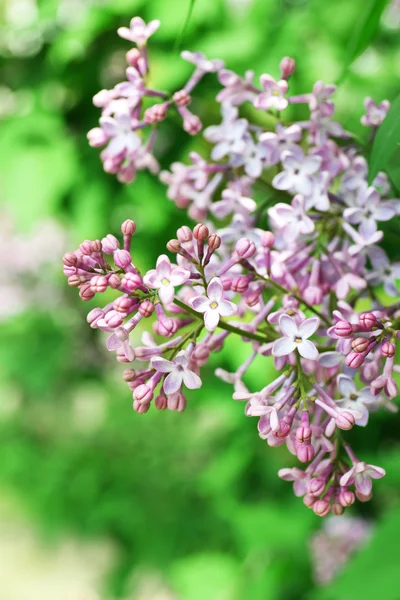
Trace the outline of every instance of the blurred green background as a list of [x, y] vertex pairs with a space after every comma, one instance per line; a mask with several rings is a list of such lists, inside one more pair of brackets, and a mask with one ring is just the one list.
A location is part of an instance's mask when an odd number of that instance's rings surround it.
[[[293, 495], [291, 485], [277, 479], [277, 469], [297, 464], [284, 448], [270, 450], [257, 436], [256, 421], [244, 417], [242, 404], [231, 401], [231, 387], [213, 377], [217, 366], [233, 371], [249, 350], [231, 344], [204, 370], [204, 388], [191, 394], [185, 414], [151, 412], [142, 417], [131, 410], [131, 395], [121, 380], [122, 369], [104, 349], [104, 336], [87, 328], [84, 317], [92, 305], [82, 305], [75, 290], [68, 289], [61, 272], [61, 255], [87, 238], [95, 239], [117, 230], [122, 219], [133, 218], [138, 224], [133, 254], [143, 269], [150, 267], [176, 229], [187, 217], [165, 198], [165, 189], [156, 177], [141, 172], [135, 184], [125, 187], [103, 172], [97, 151], [88, 147], [85, 132], [97, 124], [98, 112], [90, 98], [103, 87], [109, 88], [124, 78], [126, 43], [115, 32], [135, 15], [163, 22], [150, 44], [153, 85], [166, 90], [178, 89], [192, 70], [174, 48], [189, 9], [190, 0], [0, 0], [0, 450], [0, 552], [1, 600], [83, 600], [119, 598], [147, 600], [373, 600], [379, 595], [387, 600], [399, 600], [400, 475], [399, 416], [386, 413], [374, 415], [368, 428], [350, 433], [355, 447], [365, 461], [385, 466], [389, 475], [376, 485], [374, 501], [351, 509], [374, 526], [371, 540], [331, 583], [321, 588], [314, 581], [308, 541], [322, 522]], [[360, 124], [364, 96], [393, 100], [400, 90], [400, 3], [354, 0], [197, 0], [181, 47], [224, 59], [228, 67], [241, 73], [248, 68], [278, 76], [280, 59], [286, 55], [296, 58], [297, 68], [291, 89], [295, 94], [310, 90], [314, 81], [342, 82], [337, 95], [337, 116], [347, 129], [367, 138]], [[155, 149], [163, 168], [186, 157], [191, 149], [208, 151], [203, 141], [187, 137], [176, 120], [164, 124]], [[211, 75], [199, 86], [193, 106], [206, 125], [219, 117], [214, 100], [218, 85]], [[256, 369], [250, 372], [249, 386], [259, 390], [271, 375]], [[82, 580], [85, 591], [71, 584]], [[303, 118], [300, 108], [290, 116]], [[399, 252], [394, 237], [392, 255]]]

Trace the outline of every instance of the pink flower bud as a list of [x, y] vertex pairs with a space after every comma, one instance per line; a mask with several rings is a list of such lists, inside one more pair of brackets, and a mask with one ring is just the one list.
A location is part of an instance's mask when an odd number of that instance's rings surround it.
[[172, 337], [177, 330], [177, 325], [176, 320], [166, 317], [161, 320], [156, 321], [153, 326], [155, 333], [164, 337]]
[[121, 284], [121, 280], [119, 276], [117, 274], [113, 274], [109, 277], [108, 281], [109, 287], [113, 289], [117, 289], [119, 288]]
[[169, 252], [173, 253], [177, 253], [180, 251], [181, 247], [181, 245], [179, 241], [175, 239], [173, 239], [169, 241], [166, 246]]
[[221, 245], [221, 238], [216, 234], [211, 234], [208, 239], [208, 247], [211, 252], [215, 252]]
[[153, 390], [149, 385], [145, 384], [140, 384], [134, 391], [133, 395], [135, 400], [136, 400], [140, 403], [148, 403], [152, 400], [153, 396]]
[[335, 416], [335, 421], [338, 428], [344, 430], [351, 430], [355, 423], [355, 418], [351, 412], [347, 411], [343, 411], [339, 413], [338, 413], [336, 417]]
[[90, 284], [92, 289], [95, 293], [104, 293], [108, 287], [108, 282], [107, 278], [103, 276], [98, 275], [91, 278]]
[[102, 248], [103, 252], [107, 254], [111, 254], [119, 248], [119, 243], [117, 239], [114, 235], [108, 234], [106, 237], [101, 240]]
[[138, 64], [138, 60], [140, 59], [141, 55], [140, 51], [136, 48], [133, 48], [127, 52], [126, 55], [126, 60], [129, 65], [132, 66], [136, 68]]
[[113, 306], [114, 310], [118, 311], [119, 313], [128, 314], [136, 304], [136, 300], [128, 297], [120, 296], [114, 301]]
[[361, 502], [368, 502], [372, 497], [372, 490], [369, 494], [365, 495], [361, 493], [356, 489], [356, 495], [357, 499]]
[[132, 220], [128, 219], [123, 222], [121, 226], [121, 230], [124, 235], [133, 235], [136, 231], [136, 223]]
[[236, 252], [240, 258], [244, 258], [246, 259], [250, 258], [254, 255], [256, 251], [256, 247], [253, 241], [246, 238], [241, 238], [236, 244], [235, 248]]
[[107, 135], [105, 133], [102, 128], [98, 127], [94, 128], [92, 128], [87, 134], [87, 138], [90, 146], [94, 148], [100, 147], [104, 145], [108, 140], [109, 139]]
[[355, 496], [353, 492], [347, 489], [345, 489], [340, 493], [339, 498], [339, 500], [342, 505], [342, 506], [347, 507], [351, 506], [355, 501]]
[[335, 501], [332, 505], [332, 513], [337, 516], [339, 516], [343, 514], [344, 512], [344, 508], [340, 503], [336, 502]]
[[246, 304], [251, 307], [256, 306], [259, 302], [260, 297], [259, 292], [255, 291], [250, 293], [245, 297]]
[[100, 253], [102, 250], [102, 245], [100, 240], [96, 240], [92, 241], [92, 252], [95, 253]]
[[80, 244], [80, 251], [81, 251], [83, 255], [90, 255], [92, 252], [92, 243], [90, 240], [86, 240]]
[[221, 281], [224, 291], [230, 291], [232, 288], [232, 283], [233, 285], [232, 278], [230, 277], [225, 275], [221, 277]]
[[310, 442], [312, 434], [312, 429], [308, 426], [299, 426], [296, 431], [296, 438], [299, 443], [305, 443]]
[[114, 261], [116, 266], [122, 269], [124, 269], [132, 263], [132, 258], [129, 252], [125, 250], [116, 250], [114, 253]]
[[76, 266], [77, 262], [78, 262], [78, 258], [74, 253], [70, 252], [67, 253], [63, 255], [63, 262], [65, 266], [72, 267]]
[[195, 347], [191, 357], [192, 360], [195, 361], [198, 366], [202, 366], [208, 362], [210, 355], [210, 350], [208, 346], [206, 344], [202, 343], [198, 343]]
[[389, 358], [391, 358], [395, 355], [396, 349], [395, 345], [388, 341], [389, 340], [384, 340], [381, 346], [381, 350], [382, 356]]
[[186, 400], [185, 396], [181, 393], [177, 392], [168, 396], [167, 405], [169, 410], [173, 411], [182, 412], [186, 409]]
[[335, 326], [334, 329], [335, 334], [339, 337], [349, 337], [352, 333], [353, 331], [351, 323], [347, 321], [341, 320], [343, 321], [338, 321]]
[[359, 319], [360, 324], [363, 328], [367, 330], [371, 330], [374, 327], [378, 327], [380, 326], [378, 321], [374, 314], [370, 312], [366, 312], [361, 315]]
[[179, 242], [182, 243], [190, 242], [192, 240], [193, 236], [192, 232], [188, 226], [181, 226], [177, 231], [177, 237]]
[[312, 508], [315, 503], [317, 500], [317, 498], [311, 494], [307, 493], [304, 497], [303, 500], [304, 504], [309, 508]]
[[203, 242], [207, 240], [209, 236], [209, 230], [207, 226], [203, 224], [199, 223], [194, 227], [193, 232], [194, 238], [198, 241], [203, 241]]
[[298, 446], [297, 445], [296, 452], [297, 458], [301, 461], [299, 462], [305, 463], [309, 462], [314, 458], [315, 452], [314, 447], [310, 444], [302, 444]]
[[185, 131], [191, 135], [196, 135], [202, 128], [202, 123], [200, 119], [196, 115], [189, 113], [189, 114], [185, 116], [183, 123], [183, 127]]
[[328, 515], [330, 511], [330, 503], [327, 501], [323, 499], [318, 499], [313, 505], [313, 509], [315, 514], [320, 517], [324, 517]]
[[91, 288], [91, 287], [90, 283], [84, 283], [80, 288], [79, 295], [83, 301], [89, 301], [93, 299], [95, 295], [95, 293]]
[[144, 414], [148, 411], [150, 407], [150, 403], [139, 402], [138, 400], [134, 399], [133, 405], [133, 409], [138, 413], [140, 414]]
[[137, 376], [136, 371], [132, 369], [126, 369], [123, 373], [123, 380], [128, 383], [134, 381]]
[[294, 73], [295, 69], [295, 60], [289, 57], [285, 57], [281, 60], [280, 64], [281, 74], [281, 78], [285, 80], [288, 80], [290, 76]]
[[81, 276], [75, 274], [68, 277], [68, 285], [72, 287], [79, 287], [85, 280], [85, 278], [79, 277]]
[[272, 232], [268, 231], [263, 231], [261, 237], [261, 245], [266, 248], [269, 248], [273, 246], [275, 239], [274, 235]]
[[168, 400], [164, 392], [163, 391], [155, 398], [154, 403], [157, 410], [166, 410], [168, 405]]
[[361, 353], [365, 352], [368, 348], [370, 341], [366, 338], [359, 337], [353, 340], [352, 341], [351, 346], [353, 350], [357, 353]]
[[89, 312], [86, 318], [87, 322], [95, 329], [97, 321], [103, 318], [104, 318], [104, 312], [103, 310], [99, 308], [95, 308]]
[[182, 89], [174, 93], [173, 98], [174, 102], [180, 107], [184, 107], [190, 104], [191, 100], [191, 96], [188, 94], [186, 90]]
[[147, 318], [151, 316], [154, 310], [154, 305], [151, 301], [147, 299], [142, 302], [139, 306], [139, 312], [142, 316]]
[[246, 276], [241, 276], [232, 280], [231, 287], [232, 291], [233, 291], [240, 294], [244, 293], [248, 289], [250, 281]]
[[162, 121], [166, 118], [168, 106], [166, 102], [161, 104], [156, 104], [146, 110], [144, 114], [144, 121], [149, 124], [155, 124]]
[[105, 314], [104, 319], [108, 327], [112, 328], [113, 329], [119, 327], [122, 323], [124, 319], [124, 315], [116, 310], [112, 310]]
[[363, 354], [360, 354], [356, 352], [350, 352], [347, 356], [345, 361], [346, 365], [350, 367], [355, 369], [360, 367], [363, 363], [365, 358]]
[[142, 279], [141, 278], [138, 274], [129, 272], [125, 274], [121, 281], [122, 286], [126, 289], [128, 293], [131, 293], [141, 287], [142, 283]]
[[326, 480], [321, 477], [317, 477], [310, 480], [307, 487], [308, 487], [308, 492], [313, 495], [315, 496], [319, 496], [324, 492], [326, 485]]

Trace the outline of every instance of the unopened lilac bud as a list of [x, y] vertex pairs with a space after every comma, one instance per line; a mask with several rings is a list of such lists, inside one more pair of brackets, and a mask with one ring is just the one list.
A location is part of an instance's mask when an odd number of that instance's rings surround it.
[[90, 283], [84, 283], [80, 288], [79, 294], [80, 298], [84, 301], [89, 301], [93, 299], [95, 295], [95, 293], [91, 288], [91, 287]]
[[198, 343], [195, 347], [193, 352], [191, 356], [191, 359], [195, 361], [198, 366], [202, 366], [208, 362], [210, 355], [210, 350], [208, 346], [204, 343]]
[[121, 281], [122, 286], [127, 290], [127, 292], [131, 293], [141, 287], [142, 283], [142, 279], [141, 278], [137, 273], [132, 273], [130, 272], [125, 274]]
[[162, 121], [166, 118], [168, 107], [168, 103], [163, 103], [161, 104], [156, 104], [147, 109], [144, 114], [144, 121], [148, 124], [152, 125]]
[[203, 224], [200, 223], [195, 226], [193, 230], [193, 234], [194, 238], [198, 241], [202, 241], [203, 242], [207, 240], [209, 236], [209, 230], [207, 226]]
[[85, 280], [85, 278], [82, 278], [78, 275], [75, 274], [68, 277], [68, 285], [72, 287], [79, 287]]
[[342, 506], [347, 507], [351, 506], [355, 501], [355, 497], [354, 493], [350, 490], [346, 489], [342, 490], [342, 491], [339, 496], [339, 500], [342, 505]]
[[330, 503], [327, 501], [323, 499], [318, 499], [313, 505], [313, 510], [316, 515], [320, 517], [324, 517], [328, 515], [330, 511]]
[[123, 380], [128, 383], [134, 381], [137, 375], [135, 370], [131, 369], [125, 369], [123, 373]]
[[121, 230], [124, 235], [133, 235], [136, 231], [136, 224], [133, 220], [129, 219], [128, 219], [123, 222], [121, 226]]
[[106, 237], [101, 240], [102, 248], [103, 252], [107, 254], [111, 254], [116, 251], [119, 247], [119, 243], [117, 239], [112, 234], [108, 234]]
[[109, 139], [107, 135], [105, 133], [102, 128], [98, 127], [95, 127], [90, 130], [87, 134], [87, 138], [90, 146], [95, 148], [103, 146], [107, 141]]
[[113, 329], [119, 327], [123, 322], [124, 318], [124, 314], [115, 310], [111, 310], [105, 314], [104, 319], [108, 327], [112, 328]]
[[107, 290], [108, 286], [108, 281], [106, 277], [98, 275], [93, 277], [92, 278], [90, 282], [91, 287], [94, 292], [97, 293], [103, 293]]
[[303, 500], [304, 504], [309, 508], [312, 508], [315, 503], [317, 500], [317, 498], [313, 495], [308, 493], [304, 496]]
[[137, 67], [138, 61], [140, 59], [141, 55], [140, 51], [136, 48], [133, 48], [127, 52], [125, 57], [127, 62], [130, 66]]
[[80, 244], [80, 251], [85, 255], [90, 255], [92, 252], [92, 243], [90, 240], [86, 240]]
[[125, 250], [116, 250], [114, 253], [114, 261], [116, 266], [122, 269], [124, 269], [132, 263], [132, 258], [129, 252]]
[[378, 327], [380, 326], [378, 321], [376, 317], [373, 313], [369, 312], [366, 312], [361, 315], [359, 319], [360, 324], [363, 328], [367, 330], [371, 330], [374, 327]]
[[294, 73], [295, 69], [295, 60], [289, 57], [285, 57], [280, 61], [281, 77], [282, 79], [287, 80]]
[[104, 312], [103, 310], [99, 308], [95, 308], [89, 312], [86, 318], [87, 322], [95, 329], [97, 321], [103, 318], [104, 318]]
[[221, 245], [221, 238], [216, 234], [211, 234], [209, 237], [207, 242], [209, 250], [214, 253]]
[[391, 358], [395, 355], [396, 349], [395, 345], [388, 341], [389, 340], [384, 340], [384, 341], [381, 346], [381, 350], [382, 356], [386, 357], [387, 358]]
[[177, 237], [179, 242], [182, 243], [190, 242], [191, 241], [193, 237], [193, 233], [192, 232], [188, 226], [181, 226], [177, 231]]
[[171, 337], [177, 330], [177, 324], [175, 320], [167, 317], [155, 322], [153, 326], [155, 333], [164, 337]]
[[269, 231], [263, 231], [261, 235], [261, 245], [266, 248], [269, 248], [273, 246], [275, 239], [275, 237], [273, 233]]
[[164, 392], [163, 391], [155, 398], [154, 403], [157, 410], [166, 410], [168, 405], [168, 400]]
[[357, 499], [361, 502], [368, 502], [372, 497], [372, 491], [368, 494], [364, 494], [360, 493], [356, 488], [356, 495]]
[[125, 296], [120, 296], [115, 300], [113, 304], [113, 308], [117, 311], [124, 314], [128, 314], [132, 309], [135, 306], [136, 300]]
[[241, 276], [232, 280], [231, 288], [232, 290], [233, 291], [237, 293], [242, 294], [248, 289], [250, 281], [246, 276]]
[[63, 262], [65, 266], [72, 267], [76, 266], [77, 262], [78, 262], [78, 258], [75, 254], [71, 252], [67, 252], [63, 257]]
[[334, 328], [334, 330], [335, 334], [339, 337], [348, 337], [352, 334], [353, 330], [351, 323], [347, 321], [343, 320], [337, 322]]
[[110, 288], [114, 289], [118, 289], [119, 288], [121, 284], [121, 280], [119, 276], [118, 275], [114, 273], [108, 278], [108, 283]]
[[232, 278], [228, 276], [225, 275], [220, 278], [224, 291], [230, 291], [232, 288]]
[[142, 302], [139, 306], [139, 312], [143, 317], [147, 318], [151, 316], [154, 310], [154, 305], [151, 301], [147, 299]]
[[145, 384], [140, 384], [134, 391], [134, 397], [138, 402], [143, 403], [148, 403], [152, 400], [153, 396], [153, 390], [149, 385]]
[[[124, 349], [121, 347], [117, 349], [116, 354], [116, 358], [118, 362], [123, 363], [128, 363], [133, 362], [128, 358], [126, 357]], [[135, 384], [133, 383], [129, 385], [131, 387]]]
[[344, 430], [351, 430], [355, 423], [355, 418], [353, 414], [348, 411], [345, 410], [339, 413], [338, 413], [336, 417], [335, 416], [335, 421], [338, 428]]
[[147, 413], [150, 407], [150, 403], [140, 402], [138, 400], [134, 399], [133, 406], [133, 408], [137, 413], [142, 414], [143, 414]]
[[301, 461], [299, 462], [305, 463], [309, 462], [314, 458], [315, 454], [315, 452], [314, 447], [310, 444], [301, 444], [296, 448], [296, 452], [297, 458]]
[[362, 353], [366, 351], [368, 348], [369, 344], [369, 340], [366, 338], [359, 337], [353, 340], [352, 341], [351, 346], [354, 351], [358, 353]]
[[335, 501], [332, 505], [332, 513], [337, 516], [339, 516], [343, 514], [344, 512], [344, 508], [340, 503], [336, 502]]
[[246, 238], [241, 238], [236, 244], [235, 248], [236, 252], [240, 258], [244, 258], [246, 259], [250, 258], [254, 255], [256, 251], [256, 247], [253, 241]]
[[178, 392], [175, 393], [168, 396], [167, 405], [169, 410], [173, 411], [182, 412], [186, 409], [186, 398], [182, 393]]
[[296, 431], [296, 439], [297, 439], [299, 443], [306, 443], [310, 441], [311, 440], [312, 432], [311, 428], [308, 426], [299, 426]]
[[190, 104], [191, 100], [191, 97], [186, 90], [182, 89], [174, 93], [173, 98], [174, 102], [180, 107], [184, 107]]
[[324, 492], [326, 485], [326, 480], [321, 477], [317, 477], [310, 480], [307, 487], [308, 487], [308, 492], [311, 494], [315, 496], [319, 496]]
[[255, 291], [247, 295], [246, 294], [245, 300], [247, 305], [251, 307], [255, 306], [259, 303], [260, 299], [260, 295], [259, 292]]
[[365, 358], [363, 354], [360, 354], [356, 352], [350, 352], [347, 356], [345, 360], [346, 365], [350, 367], [355, 369], [360, 367], [363, 363]]
[[177, 253], [180, 251], [181, 247], [181, 246], [180, 242], [176, 239], [173, 239], [169, 241], [166, 246], [169, 252], [170, 251], [172, 253]]
[[185, 116], [183, 123], [183, 127], [186, 132], [190, 135], [196, 135], [202, 128], [202, 123], [199, 117], [191, 113], [189, 113], [189, 114]]
[[95, 253], [100, 253], [102, 250], [102, 245], [100, 240], [96, 240], [92, 241], [92, 252]]

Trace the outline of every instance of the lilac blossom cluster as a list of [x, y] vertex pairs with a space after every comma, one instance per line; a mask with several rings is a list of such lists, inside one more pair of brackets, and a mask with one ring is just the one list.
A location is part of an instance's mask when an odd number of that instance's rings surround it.
[[[154, 269], [143, 274], [131, 255], [131, 242], [137, 226], [131, 219], [122, 223], [123, 245], [111, 233], [101, 240], [83, 242], [77, 250], [64, 256], [64, 271], [71, 286], [79, 287], [82, 300], [89, 300], [111, 288], [117, 297], [102, 308], [95, 308], [87, 315], [90, 326], [108, 333], [107, 349], [115, 353], [118, 361], [131, 365], [123, 375], [133, 395], [133, 409], [145, 414], [152, 404], [159, 410], [185, 410], [186, 391], [202, 387], [201, 370], [212, 354], [222, 349], [228, 336], [237, 336], [248, 348], [248, 357], [232, 374], [217, 368], [216, 375], [234, 386], [233, 399], [246, 401], [245, 415], [258, 418], [258, 434], [271, 446], [284, 445], [306, 468], [282, 468], [278, 476], [293, 483], [294, 491], [318, 516], [341, 515], [355, 500], [366, 501], [372, 496], [372, 480], [385, 476], [384, 468], [367, 464], [356, 456], [345, 433], [357, 426], [367, 427], [369, 414], [382, 406], [394, 412], [397, 387], [394, 379], [396, 342], [400, 335], [400, 304], [388, 302], [387, 296], [397, 296], [396, 279], [400, 277], [400, 264], [393, 264], [379, 245], [384, 233], [377, 226], [399, 214], [399, 201], [392, 198], [388, 177], [382, 172], [368, 186], [368, 165], [350, 133], [334, 120], [334, 86], [317, 81], [309, 94], [290, 95], [289, 81], [295, 70], [294, 60], [286, 57], [280, 62], [280, 80], [263, 73], [258, 83], [250, 70], [243, 77], [225, 68], [221, 60], [209, 60], [201, 53], [182, 52], [182, 57], [196, 66], [185, 88], [169, 94], [148, 87], [147, 39], [160, 26], [157, 20], [146, 25], [138, 16], [118, 33], [138, 46], [128, 52], [127, 81], [96, 95], [94, 103], [103, 109], [99, 127], [88, 134], [92, 146], [106, 145], [101, 155], [105, 169], [126, 182], [132, 181], [138, 168], [158, 169], [153, 153], [159, 123], [174, 109], [182, 116], [184, 129], [192, 135], [202, 130], [201, 120], [188, 110], [192, 91], [206, 73], [216, 73], [222, 87], [216, 99], [221, 105], [222, 123], [207, 127], [202, 133], [211, 146], [209, 158], [191, 152], [189, 164], [175, 163], [159, 177], [168, 187], [167, 196], [198, 222], [194, 227], [182, 226], [166, 247], [176, 260], [161, 254]], [[278, 375], [261, 390], [250, 391], [244, 381], [247, 371], [256, 359], [261, 366], [272, 359]], [[374, 135], [389, 108], [387, 100], [378, 105], [367, 98], [362, 122]], [[290, 104], [308, 105], [308, 120], [283, 124], [283, 113]], [[142, 337], [142, 346], [132, 345], [132, 330], [149, 319], [156, 337], [147, 332]], [[240, 115], [242, 105], [253, 105], [254, 123]], [[260, 189], [268, 189], [268, 202], [260, 206], [255, 200]], [[270, 130], [259, 124], [266, 112], [275, 126]], [[143, 110], [144, 96], [156, 99], [156, 103]], [[359, 312], [359, 301], [369, 302], [369, 311]], [[380, 286], [384, 288], [385, 300], [378, 299]]]

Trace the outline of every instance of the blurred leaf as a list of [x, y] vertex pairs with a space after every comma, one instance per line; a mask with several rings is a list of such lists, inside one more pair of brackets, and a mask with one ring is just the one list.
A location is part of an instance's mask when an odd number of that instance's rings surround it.
[[243, 597], [239, 592], [238, 586], [240, 569], [238, 563], [229, 555], [212, 553], [208, 554], [199, 554], [185, 558], [175, 564], [172, 570], [171, 578], [173, 583], [181, 598], [188, 600], [235, 600]]
[[175, 48], [179, 50], [184, 39], [190, 22], [194, 7], [196, 0], [188, 0], [189, 4], [187, 14], [180, 33], [177, 39], [175, 44]]
[[400, 144], [400, 94], [392, 104], [384, 120], [378, 130], [374, 141], [369, 162], [369, 183], [371, 183], [380, 170], [384, 169]]
[[377, 32], [382, 14], [389, 0], [367, 0], [362, 13], [358, 18], [354, 28], [354, 32], [349, 42], [344, 64], [344, 68], [341, 79], [343, 79], [349, 66], [366, 50], [373, 40]]

